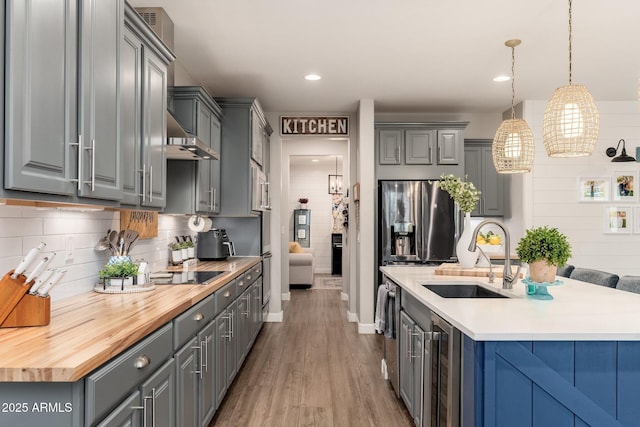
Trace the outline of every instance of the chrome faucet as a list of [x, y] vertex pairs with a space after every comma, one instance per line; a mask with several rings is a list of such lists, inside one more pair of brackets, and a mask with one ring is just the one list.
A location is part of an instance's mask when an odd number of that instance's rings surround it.
[[487, 219], [479, 223], [474, 230], [469, 248], [470, 251], [475, 251], [477, 248], [477, 237], [480, 230], [485, 224], [493, 224], [501, 228], [504, 233], [505, 253], [505, 257], [503, 275], [503, 289], [513, 289], [513, 283], [517, 280], [522, 266], [519, 266], [514, 276], [511, 271], [510, 252], [510, 238], [508, 230], [498, 221]]

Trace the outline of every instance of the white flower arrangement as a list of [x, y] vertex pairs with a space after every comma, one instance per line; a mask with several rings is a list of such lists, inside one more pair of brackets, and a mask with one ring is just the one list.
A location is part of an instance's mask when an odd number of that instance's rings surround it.
[[472, 182], [468, 181], [463, 181], [458, 177], [451, 174], [447, 175], [444, 174], [440, 176], [440, 181], [436, 181], [436, 186], [447, 192], [460, 207], [463, 212], [468, 213], [474, 210], [479, 199], [480, 191], [477, 190]]

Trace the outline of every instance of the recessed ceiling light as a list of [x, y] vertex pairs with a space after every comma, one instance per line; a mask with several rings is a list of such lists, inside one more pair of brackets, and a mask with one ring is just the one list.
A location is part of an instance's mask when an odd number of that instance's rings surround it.
[[319, 162], [319, 159], [312, 159], [312, 162]]
[[500, 75], [493, 78], [494, 83], [495, 82], [503, 82], [511, 80], [512, 79], [508, 76], [504, 75]]
[[311, 81], [316, 81], [321, 79], [321, 76], [317, 74], [309, 74], [305, 76], [305, 79]]

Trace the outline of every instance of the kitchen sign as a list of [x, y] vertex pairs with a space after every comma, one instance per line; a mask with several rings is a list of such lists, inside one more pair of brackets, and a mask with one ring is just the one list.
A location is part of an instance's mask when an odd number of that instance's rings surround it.
[[280, 125], [281, 135], [316, 135], [339, 136], [349, 136], [349, 116], [281, 116]]

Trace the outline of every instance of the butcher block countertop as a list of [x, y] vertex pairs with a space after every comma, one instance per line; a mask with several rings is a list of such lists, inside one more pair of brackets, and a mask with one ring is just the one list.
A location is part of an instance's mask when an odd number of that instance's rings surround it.
[[51, 306], [51, 323], [47, 326], [0, 329], [0, 382], [75, 382], [165, 324], [242, 273], [261, 261], [261, 257], [232, 257], [224, 261], [199, 262], [189, 268], [196, 271], [227, 271], [206, 285], [158, 285], [154, 291], [130, 294], [102, 294], [93, 292], [54, 302]]

